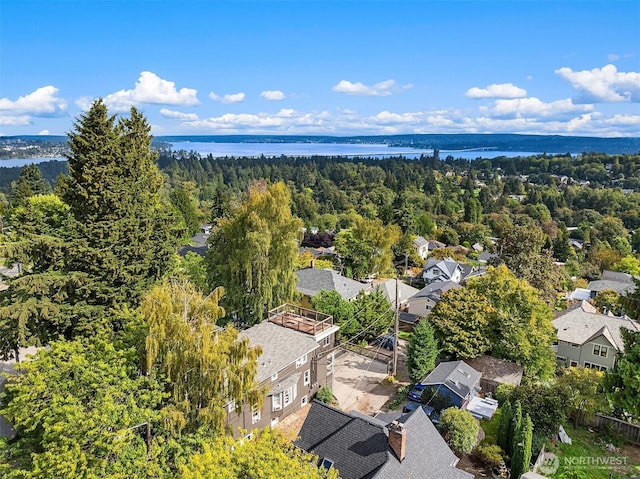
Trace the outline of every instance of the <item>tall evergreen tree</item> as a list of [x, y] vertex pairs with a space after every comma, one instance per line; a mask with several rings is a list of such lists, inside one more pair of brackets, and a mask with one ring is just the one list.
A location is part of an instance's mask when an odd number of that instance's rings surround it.
[[210, 237], [210, 248], [207, 255], [207, 265], [212, 284], [223, 286], [227, 294], [224, 304], [228, 312], [234, 312], [241, 321], [256, 323], [264, 319], [266, 311], [285, 302], [291, 301], [295, 297], [296, 279], [294, 266], [302, 231], [302, 221], [292, 215], [290, 193], [282, 182], [271, 185], [256, 183], [249, 188], [247, 199], [232, 210], [228, 216], [219, 220]]
[[51, 189], [50, 187], [44, 179], [40, 170], [35, 164], [28, 164], [21, 169], [19, 177], [13, 185], [12, 183], [12, 206], [14, 207], [24, 205], [29, 197], [48, 193]]
[[416, 382], [423, 380], [435, 367], [435, 363], [438, 355], [438, 347], [433, 327], [428, 320], [424, 319], [418, 323], [410, 339], [407, 350], [407, 365], [411, 381]]
[[132, 108], [130, 117], [117, 120], [109, 115], [103, 101], [97, 100], [86, 114], [82, 115], [69, 135], [68, 178], [64, 181], [62, 196], [69, 208], [69, 217], [64, 229], [35, 229], [13, 237], [15, 241], [4, 243], [2, 250], [5, 257], [24, 264], [25, 274], [13, 280], [8, 290], [0, 295], [0, 355], [9, 356], [21, 346], [28, 344], [45, 344], [53, 337], [109, 333], [115, 326], [107, 311], [117, 305], [137, 305], [143, 292], [165, 272], [177, 245], [173, 219], [161, 203], [159, 192], [162, 182], [151, 147], [150, 127], [140, 113]]
[[170, 194], [170, 200], [173, 205], [180, 214], [184, 220], [187, 234], [190, 237], [196, 234], [199, 230], [200, 225], [197, 208], [193, 198], [188, 189], [183, 185], [173, 188]]

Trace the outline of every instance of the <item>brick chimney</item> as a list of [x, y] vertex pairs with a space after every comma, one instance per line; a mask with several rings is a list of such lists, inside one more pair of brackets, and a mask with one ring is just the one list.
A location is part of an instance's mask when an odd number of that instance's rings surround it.
[[406, 452], [406, 431], [403, 423], [399, 423], [398, 421], [393, 421], [388, 428], [388, 439], [390, 448], [392, 449], [397, 458], [401, 461], [405, 458]]

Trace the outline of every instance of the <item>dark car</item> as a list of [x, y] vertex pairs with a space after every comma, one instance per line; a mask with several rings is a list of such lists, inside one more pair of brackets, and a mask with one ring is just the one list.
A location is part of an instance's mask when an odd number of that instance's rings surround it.
[[435, 410], [430, 406], [426, 405], [413, 401], [409, 401], [403, 409], [403, 413], [408, 413], [413, 411], [420, 407], [422, 407], [426, 414], [431, 420], [435, 425], [439, 424], [440, 414], [439, 412]]
[[408, 395], [408, 397], [410, 401], [421, 402], [421, 399], [422, 393], [426, 387], [426, 386], [420, 383], [418, 383], [414, 385], [414, 386], [410, 391]]
[[377, 338], [372, 341], [371, 346], [379, 346], [390, 351], [394, 350], [395, 340], [394, 336], [389, 335], [385, 335]]

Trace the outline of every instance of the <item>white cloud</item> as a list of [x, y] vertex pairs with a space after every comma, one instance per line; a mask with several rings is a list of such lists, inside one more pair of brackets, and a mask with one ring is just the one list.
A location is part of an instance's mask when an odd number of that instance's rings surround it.
[[347, 80], [342, 80], [332, 88], [333, 91], [350, 95], [363, 96], [389, 96], [398, 91], [410, 89], [414, 86], [410, 84], [404, 85], [399, 88], [395, 86], [395, 80], [389, 79], [370, 86], [368, 86], [360, 82], [353, 83]]
[[601, 68], [595, 68], [591, 70], [575, 71], [566, 67], [558, 69], [554, 72], [565, 80], [569, 81], [576, 91], [576, 95], [573, 99], [574, 103], [604, 103], [627, 102], [640, 102], [640, 72], [618, 72], [614, 65], [609, 64]]
[[527, 96], [527, 91], [510, 83], [505, 83], [501, 84], [492, 84], [484, 88], [472, 87], [464, 94], [468, 97], [475, 99], [488, 99], [486, 98], [495, 99], [499, 98], [502, 99], [506, 99], [523, 98]]
[[58, 88], [50, 85], [36, 89], [34, 92], [20, 97], [14, 101], [4, 98], [0, 98], [0, 113], [1, 111], [17, 114], [25, 114], [25, 115], [46, 117], [63, 115], [66, 111], [67, 105], [65, 100], [57, 97]]
[[31, 117], [27, 115], [16, 116], [10, 115], [4, 115], [0, 112], [0, 125], [21, 126], [31, 125]]
[[216, 94], [214, 91], [209, 93], [209, 98], [214, 101], [220, 102], [226, 104], [236, 103], [243, 102], [245, 98], [245, 93], [241, 92], [233, 94], [227, 94], [221, 97]]
[[564, 115], [579, 112], [586, 112], [594, 110], [592, 105], [576, 105], [569, 99], [555, 101], [546, 103], [535, 97], [527, 97], [529, 98], [507, 99], [500, 99], [496, 100], [493, 109], [489, 109], [490, 113], [495, 116], [502, 117], [514, 117], [518, 118], [533, 117], [533, 118], [550, 117], [555, 118]]
[[75, 105], [79, 107], [80, 109], [84, 111], [88, 111], [93, 103], [94, 99], [90, 97], [85, 96], [79, 98], [75, 100]]
[[614, 53], [610, 54], [607, 57], [609, 61], [615, 61], [619, 60], [620, 56], [617, 54], [612, 54]]
[[285, 99], [285, 95], [282, 91], [276, 90], [268, 90], [261, 92], [260, 96], [264, 99], [266, 100], [273, 101], [278, 101], [283, 100]]
[[48, 129], [45, 129], [41, 131], [37, 134], [40, 135], [44, 136], [46, 135], [50, 135], [50, 133]]
[[193, 113], [185, 113], [172, 110], [164, 108], [160, 109], [160, 113], [163, 117], [171, 119], [176, 119], [184, 121], [197, 121], [199, 118], [197, 114]]
[[143, 71], [132, 90], [121, 90], [106, 96], [104, 100], [108, 107], [118, 111], [122, 111], [139, 104], [187, 105], [195, 105], [199, 104], [197, 97], [197, 90], [189, 88], [182, 88], [177, 91], [175, 82], [162, 79], [153, 72]]

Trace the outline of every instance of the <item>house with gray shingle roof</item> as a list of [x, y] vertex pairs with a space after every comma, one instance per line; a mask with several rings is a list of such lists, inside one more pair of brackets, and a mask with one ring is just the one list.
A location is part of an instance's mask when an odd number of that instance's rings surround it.
[[467, 364], [463, 361], [452, 361], [442, 362], [422, 381], [418, 383], [426, 388], [432, 388], [437, 390], [444, 396], [448, 397], [453, 405], [459, 408], [465, 408], [481, 389], [479, 384], [482, 374]]
[[249, 404], [237, 405], [231, 402], [227, 404], [227, 424], [236, 433], [274, 425], [286, 416], [297, 411], [309, 403], [321, 386], [332, 386], [335, 337], [338, 327], [334, 325], [332, 316], [300, 307], [286, 304], [270, 311], [266, 320], [241, 332], [239, 337], [248, 339], [252, 346], [261, 346], [262, 352], [258, 359], [257, 381], [268, 390], [260, 411]]
[[640, 324], [626, 316], [620, 317], [598, 313], [595, 307], [586, 301], [581, 301], [556, 316], [553, 322], [557, 335], [556, 357], [559, 363], [565, 366], [580, 366], [604, 370], [612, 369], [615, 365], [616, 353], [625, 351], [621, 331], [622, 327], [632, 331], [640, 331]]
[[600, 280], [591, 281], [586, 288], [591, 291], [591, 298], [595, 297], [600, 292], [606, 290], [612, 290], [621, 295], [630, 294], [634, 292], [636, 288], [634, 277], [630, 274], [605, 270], [602, 275]]
[[422, 408], [419, 408], [391, 423], [356, 413], [347, 413], [314, 401], [295, 443], [299, 448], [318, 455], [318, 466], [335, 468], [342, 479], [388, 479], [411, 478], [472, 479], [473, 475], [455, 468], [459, 460], [448, 446]]
[[463, 277], [463, 270], [460, 264], [450, 258], [439, 260], [430, 258], [424, 266], [422, 274], [425, 283], [430, 283], [438, 281], [452, 281], [458, 283], [460, 283]]
[[[376, 285], [375, 288], [381, 291], [385, 297], [390, 303], [394, 309], [406, 310], [408, 306], [411, 297], [420, 291], [419, 290], [397, 279], [390, 279]], [[398, 308], [396, 308], [396, 298], [398, 303]]]
[[350, 301], [355, 300], [358, 295], [362, 292], [370, 292], [372, 288], [370, 284], [365, 284], [343, 276], [331, 269], [322, 269], [309, 267], [296, 271], [297, 281], [297, 290], [303, 297], [302, 304], [308, 307], [312, 307], [309, 299], [321, 291], [337, 291], [343, 299]]
[[420, 258], [425, 259], [427, 258], [429, 251], [429, 242], [425, 238], [421, 236], [417, 236], [413, 241], [413, 245], [417, 253]]
[[456, 282], [452, 281], [438, 281], [429, 284], [409, 298], [408, 305], [408, 313], [415, 315], [424, 316], [428, 315], [433, 308], [441, 298], [443, 293], [451, 289], [461, 288], [462, 286]]

